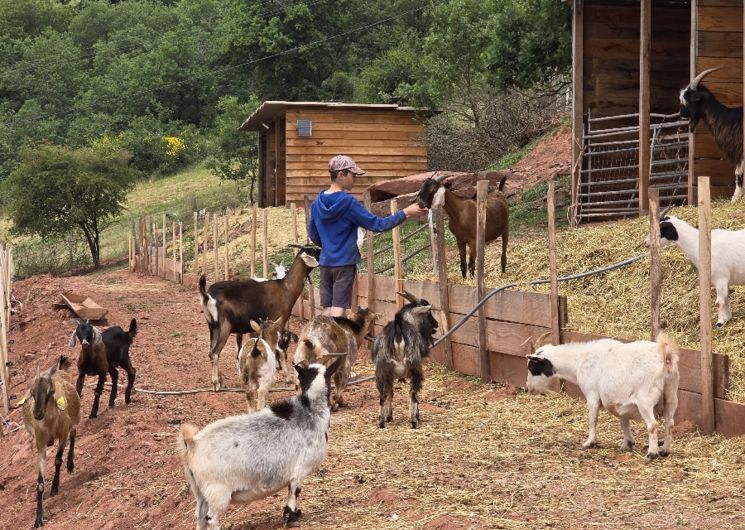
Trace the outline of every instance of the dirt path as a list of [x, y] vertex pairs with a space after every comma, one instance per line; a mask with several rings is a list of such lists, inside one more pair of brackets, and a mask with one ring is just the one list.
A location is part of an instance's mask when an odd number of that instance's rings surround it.
[[[603, 447], [589, 452], [578, 449], [586, 434], [586, 414], [581, 403], [562, 396], [532, 397], [449, 373], [437, 365], [428, 364], [422, 404], [423, 428], [411, 431], [404, 420], [407, 411], [405, 387], [397, 385], [393, 425], [382, 431], [375, 424], [377, 397], [373, 383], [352, 388], [349, 407], [332, 416], [329, 456], [319, 471], [306, 481], [300, 501], [305, 528], [636, 528], [745, 528], [745, 515], [742, 510], [745, 482], [742, 466], [743, 441], [685, 434], [677, 438], [672, 457], [647, 464], [642, 455], [643, 433], [637, 425], [638, 452], [622, 453], [615, 447], [621, 438], [616, 421], [603, 414], [599, 434]], [[73, 475], [62, 472], [59, 496], [46, 500], [46, 529], [185, 529], [194, 527], [194, 504], [174, 449], [176, 430], [183, 420], [203, 425], [217, 418], [245, 411], [241, 394], [202, 394], [180, 397], [158, 397], [135, 393], [129, 408], [118, 402], [114, 409], [105, 408], [106, 390], [98, 419], [87, 420], [92, 401], [92, 380], [87, 379]], [[205, 387], [209, 381], [207, 329], [195, 293], [159, 279], [137, 277], [120, 270], [64, 279], [41, 277], [16, 283], [16, 293], [27, 305], [12, 330], [13, 394], [23, 395], [37, 367], [47, 368], [60, 353], [78, 355], [66, 345], [72, 328], [68, 313], [51, 308], [62, 287], [88, 293], [109, 309], [109, 322], [126, 326], [134, 315], [141, 329], [132, 351], [139, 387], [165, 389]], [[0, 507], [0, 528], [32, 528], [36, 460], [28, 433], [22, 430], [0, 440]], [[231, 508], [222, 525], [235, 530], [281, 528], [284, 491], [259, 503]], [[234, 363], [235, 346], [231, 340], [221, 363], [227, 385], [237, 385]], [[362, 375], [372, 373], [367, 361], [355, 368]], [[54, 458], [48, 458], [47, 485], [51, 480]], [[21, 421], [18, 411], [10, 419]]]

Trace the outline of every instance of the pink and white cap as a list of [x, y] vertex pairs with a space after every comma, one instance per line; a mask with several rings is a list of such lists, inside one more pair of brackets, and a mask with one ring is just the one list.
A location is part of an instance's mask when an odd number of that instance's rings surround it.
[[358, 167], [354, 160], [350, 157], [345, 155], [337, 155], [330, 159], [328, 163], [329, 172], [335, 172], [347, 170], [350, 171], [356, 175], [361, 175], [365, 173], [362, 169]]

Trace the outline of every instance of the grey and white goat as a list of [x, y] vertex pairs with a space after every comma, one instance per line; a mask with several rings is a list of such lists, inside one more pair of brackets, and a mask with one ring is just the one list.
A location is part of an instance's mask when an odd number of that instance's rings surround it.
[[341, 358], [327, 368], [321, 364], [313, 364], [307, 367], [296, 364], [301, 390], [299, 395], [251, 414], [229, 417], [213, 422], [200, 431], [195, 425], [183, 424], [177, 444], [183, 462], [185, 474], [197, 503], [197, 529], [219, 530], [219, 519], [231, 502], [248, 503], [268, 496], [287, 486], [288, 495], [283, 514], [289, 527], [299, 526], [300, 511], [297, 507], [297, 500], [304, 479], [319, 466], [326, 456], [330, 413], [328, 402], [330, 379], [342, 363]]
[[[648, 432], [648, 459], [669, 455], [671, 449], [673, 420], [678, 402], [677, 393], [679, 381], [678, 360], [679, 356], [677, 344], [664, 333], [659, 333], [657, 342], [641, 341], [625, 343], [612, 339], [604, 339], [581, 343], [542, 346], [528, 357], [527, 390], [532, 393], [546, 393], [549, 389], [549, 381], [554, 378], [560, 378], [578, 385], [586, 399], [589, 411], [589, 435], [582, 448], [596, 447], [596, 427], [599, 410], [601, 406], [619, 418], [624, 437], [621, 448], [631, 451], [635, 442], [630, 427], [630, 419], [640, 419], [645, 422]], [[658, 414], [664, 414], [665, 434], [663, 446], [658, 448], [657, 419]]]
[[237, 357], [237, 365], [239, 376], [245, 388], [248, 411], [250, 412], [264, 408], [278, 368], [278, 362], [276, 349], [279, 339], [279, 331], [283, 325], [282, 316], [275, 321], [265, 320], [260, 324], [252, 320], [250, 323], [253, 330], [258, 336], [251, 339], [239, 349]]
[[375, 338], [372, 349], [372, 359], [375, 366], [376, 382], [380, 397], [379, 427], [383, 428], [386, 422], [392, 421], [393, 384], [396, 379], [410, 379], [410, 421], [412, 428], [417, 428], [419, 421], [418, 393], [421, 389], [424, 378], [422, 367], [422, 359], [428, 356], [433, 342], [432, 336], [439, 326], [431, 313], [431, 304], [426, 300], [420, 299], [408, 292], [398, 293], [409, 301], [384, 328], [382, 334]]

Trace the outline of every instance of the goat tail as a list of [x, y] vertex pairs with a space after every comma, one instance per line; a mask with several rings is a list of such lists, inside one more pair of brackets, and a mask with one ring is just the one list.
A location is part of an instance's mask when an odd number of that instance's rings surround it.
[[202, 298], [204, 304], [206, 304], [208, 300], [208, 295], [206, 289], [206, 275], [202, 274], [199, 279], [198, 285], [199, 289], [199, 292]]
[[678, 344], [664, 332], [660, 332], [657, 337], [657, 343], [659, 352], [665, 368], [665, 372], [671, 374], [678, 371], [679, 351]]
[[137, 323], [135, 318], [132, 318], [129, 328], [128, 333], [131, 339], [135, 337], [137, 333]]
[[197, 426], [193, 424], [186, 423], [181, 426], [178, 438], [177, 439], [177, 448], [182, 459], [185, 465], [187, 465], [191, 458], [191, 451], [193, 447], [193, 440], [199, 430]]

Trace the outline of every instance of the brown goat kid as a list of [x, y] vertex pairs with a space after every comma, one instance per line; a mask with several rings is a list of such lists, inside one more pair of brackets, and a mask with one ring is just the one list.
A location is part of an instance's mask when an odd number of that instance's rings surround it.
[[318, 316], [306, 325], [301, 335], [294, 357], [294, 363], [305, 361], [309, 364], [320, 362], [328, 366], [341, 354], [346, 354], [339, 369], [335, 372], [334, 377], [335, 390], [334, 396], [329, 396], [332, 411], [347, 405], [344, 394], [350, 378], [353, 364], [356, 363], [358, 347], [379, 315], [370, 311], [366, 308], [360, 308], [348, 318], [338, 317]]
[[65, 370], [70, 366], [67, 357], [61, 356], [56, 364], [42, 374], [37, 374], [29, 396], [23, 402], [23, 412], [25, 429], [34, 437], [39, 464], [39, 473], [37, 479], [37, 498], [35, 528], [43, 526], [43, 496], [45, 484], [44, 473], [46, 458], [46, 449], [57, 441], [58, 445], [55, 458], [55, 472], [51, 487], [50, 496], [54, 496], [58, 493], [60, 469], [65, 447], [69, 437], [70, 445], [67, 460], [67, 472], [72, 472], [74, 468], [74, 448], [76, 436], [76, 430], [80, 417], [80, 402], [78, 394], [71, 383]]
[[282, 279], [259, 282], [252, 280], [239, 281], [235, 280], [216, 282], [206, 289], [206, 279], [204, 275], [199, 279], [199, 290], [204, 312], [210, 331], [210, 349], [209, 356], [212, 364], [211, 381], [215, 390], [219, 390], [222, 384], [222, 377], [219, 371], [219, 357], [232, 333], [239, 334], [238, 342], [239, 350], [242, 344], [241, 334], [254, 332], [250, 325], [251, 320], [258, 322], [268, 319], [273, 320], [281, 318], [283, 323], [287, 323], [293, 306], [303, 290], [304, 283], [313, 268], [317, 267], [320, 251], [311, 246], [299, 246], [300, 250], [296, 256], [286, 276]]
[[[449, 219], [449, 229], [457, 240], [460, 257], [460, 265], [462, 277], [466, 279], [466, 245], [469, 252], [468, 269], [473, 278], [475, 274], [475, 265], [477, 230], [476, 201], [460, 198], [448, 189], [448, 185], [443, 182], [445, 175], [429, 178], [423, 183], [416, 200], [421, 208], [430, 208], [434, 205], [443, 205]], [[502, 237], [501, 272], [506, 272], [507, 256], [507, 248], [509, 232], [509, 205], [502, 191], [506, 177], [500, 180], [499, 189], [488, 192], [486, 208], [485, 239], [487, 243]]]
[[268, 393], [274, 381], [277, 370], [278, 361], [276, 357], [276, 348], [283, 322], [281, 317], [275, 321], [267, 320], [259, 324], [254, 321], [250, 322], [253, 331], [257, 333], [259, 337], [250, 339], [238, 352], [238, 372], [245, 389], [248, 411], [251, 412], [262, 409], [266, 404]]

